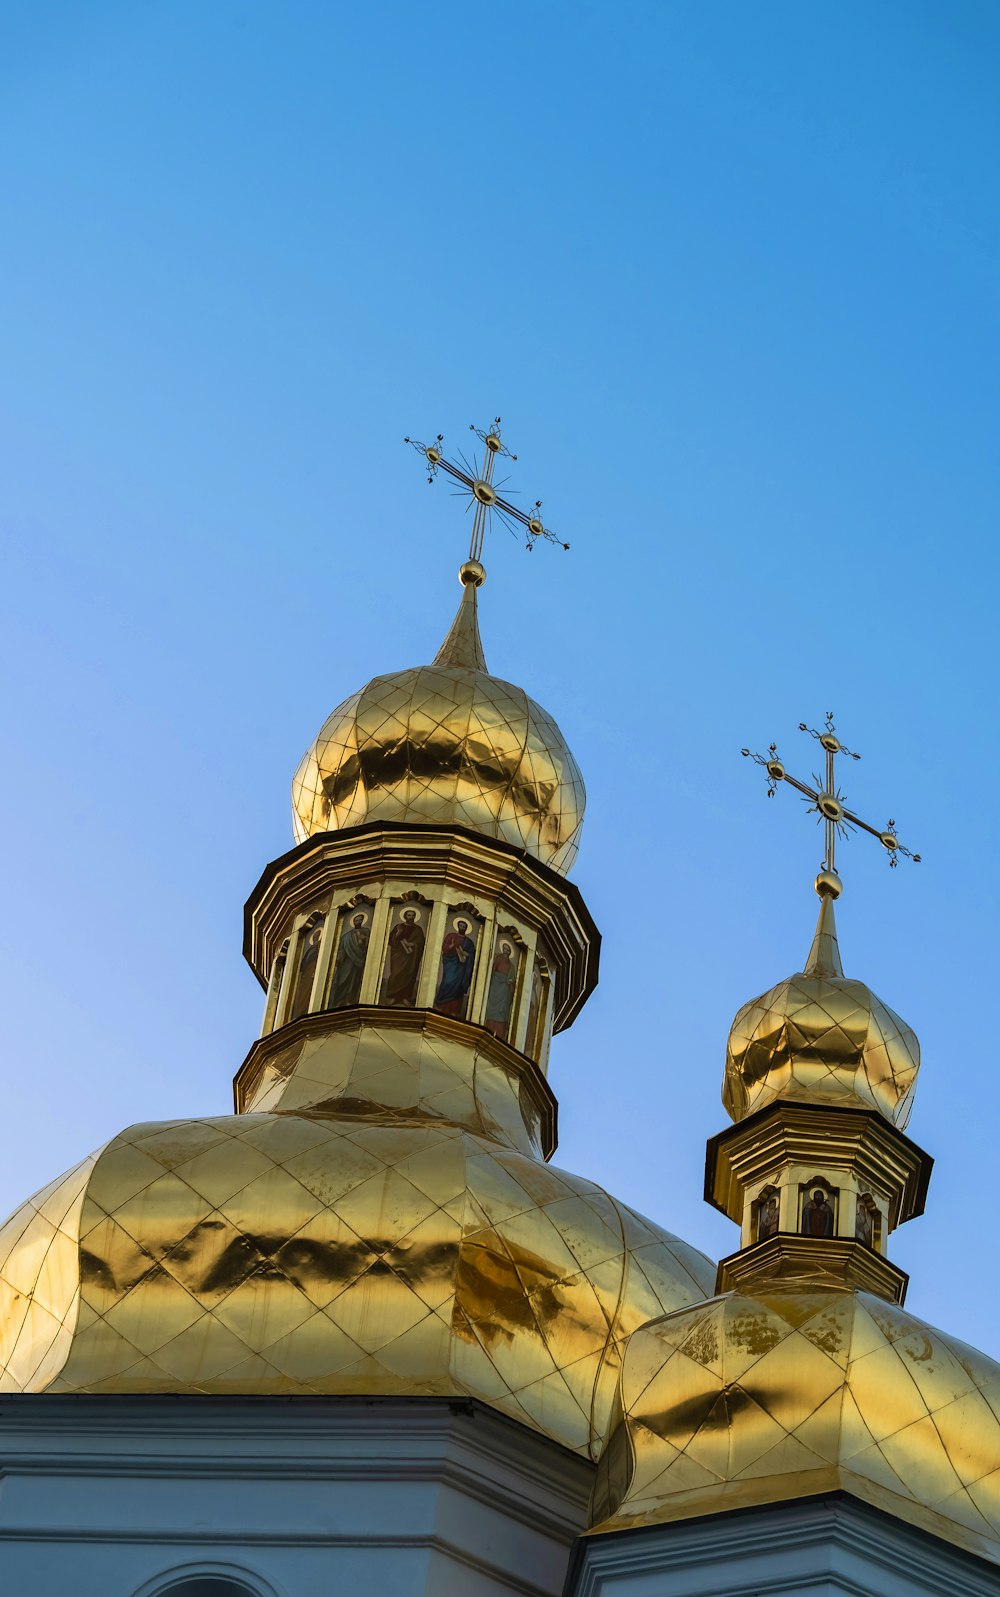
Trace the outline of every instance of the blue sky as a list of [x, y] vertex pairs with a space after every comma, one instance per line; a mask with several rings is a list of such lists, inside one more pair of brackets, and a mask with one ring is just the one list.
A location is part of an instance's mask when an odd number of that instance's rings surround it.
[[289, 781], [302, 749], [335, 703], [374, 674], [430, 659], [451, 619], [468, 526], [443, 483], [429, 489], [402, 435], [442, 432], [454, 443], [498, 412], [519, 458], [516, 483], [573, 546], [527, 554], [501, 530], [491, 535], [481, 609], [488, 662], [557, 715], [589, 782], [588, 818], [575, 875], [605, 935], [602, 986], [551, 1060], [563, 1136], [558, 1158], [717, 1256], [735, 1246], [735, 1230], [701, 1202], [704, 1140], [727, 1124], [718, 1096], [727, 1028], [740, 1003], [800, 966], [811, 938], [821, 838], [788, 789], [771, 802], [739, 747], [777, 740], [792, 769], [809, 774], [813, 748], [795, 728], [833, 708], [846, 741], [865, 757], [844, 776], [849, 798], [879, 823], [891, 814], [925, 863], [890, 872], [877, 845], [858, 837], [842, 851], [844, 963], [917, 1027], [925, 1058], [911, 1135], [937, 1157], [927, 1214], [892, 1239], [916, 1312], [998, 1355], [991, 1214], [996, 1142], [996, 792], [999, 12], [978, 3], [514, 3], [501, 8], [216, 1], [0, 4], [0, 523], [3, 529], [5, 1024], [3, 1211], [131, 1121], [228, 1111], [231, 1079], [258, 1029], [262, 997], [240, 956], [242, 904], [265, 862], [290, 846]]

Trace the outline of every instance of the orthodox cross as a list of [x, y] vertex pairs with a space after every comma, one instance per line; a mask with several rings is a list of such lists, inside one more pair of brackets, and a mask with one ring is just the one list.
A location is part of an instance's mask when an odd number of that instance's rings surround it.
[[457, 451], [460, 465], [446, 459], [442, 450], [443, 434], [438, 435], [433, 443], [428, 445], [408, 437], [403, 441], [413, 447], [424, 457], [428, 470], [428, 483], [432, 483], [440, 470], [460, 485], [453, 493], [467, 501], [466, 508], [474, 510], [469, 556], [469, 560], [480, 561], [485, 532], [494, 513], [515, 537], [515, 525], [524, 528], [527, 547], [530, 551], [539, 537], [569, 549], [540, 519], [541, 500], [536, 500], [530, 512], [519, 509], [499, 492], [508, 479], [493, 482], [493, 471], [498, 458], [518, 460], [501, 441], [500, 420], [498, 416], [487, 430], [469, 426], [484, 446], [482, 466], [468, 460], [461, 451]]
[[849, 830], [858, 828], [875, 837], [887, 851], [891, 868], [898, 864], [898, 855], [902, 854], [918, 863], [922, 857], [912, 852], [899, 841], [894, 820], [890, 819], [885, 830], [879, 830], [845, 807], [843, 794], [836, 785], [835, 761], [838, 754], [856, 761], [861, 756], [846, 748], [836, 734], [832, 712], [828, 712], [824, 729], [818, 731], [800, 722], [799, 727], [819, 742], [825, 753], [825, 770], [823, 778], [813, 774], [814, 788], [789, 775], [778, 753], [776, 744], [772, 743], [766, 756], [744, 748], [741, 752], [766, 770], [769, 797], [773, 796], [779, 782], [785, 781], [806, 798], [809, 809], [825, 827], [825, 857], [823, 869], [835, 875], [835, 850], [837, 837], [846, 835]]

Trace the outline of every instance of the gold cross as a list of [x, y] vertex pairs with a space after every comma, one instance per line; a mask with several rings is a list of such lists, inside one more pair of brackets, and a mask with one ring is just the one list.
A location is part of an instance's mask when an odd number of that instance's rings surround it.
[[832, 712], [828, 712], [824, 729], [818, 731], [800, 722], [799, 727], [819, 742], [825, 753], [825, 771], [823, 779], [813, 774], [814, 789], [789, 774], [778, 754], [776, 745], [772, 743], [766, 756], [743, 749], [742, 753], [766, 769], [768, 783], [768, 797], [773, 796], [779, 782], [787, 782], [808, 800], [808, 808], [825, 827], [825, 858], [822, 869], [836, 876], [835, 851], [837, 837], [857, 827], [876, 838], [887, 851], [891, 868], [898, 864], [898, 855], [902, 854], [918, 863], [922, 857], [912, 852], [898, 840], [895, 820], [890, 819], [885, 830], [877, 829], [845, 807], [845, 796], [836, 785], [835, 760], [838, 753], [857, 761], [861, 756], [847, 749], [836, 734]]
[[495, 513], [508, 530], [514, 533], [515, 524], [525, 529], [527, 549], [532, 549], [539, 537], [569, 549], [569, 543], [563, 543], [540, 519], [541, 500], [536, 500], [530, 513], [519, 509], [498, 492], [508, 479], [493, 483], [493, 470], [498, 457], [518, 460], [501, 441], [500, 420], [498, 416], [487, 430], [469, 426], [485, 446], [482, 467], [470, 461], [459, 451], [460, 466], [446, 459], [442, 451], [443, 434], [438, 435], [433, 443], [428, 445], [408, 437], [403, 440], [423, 455], [428, 468], [428, 482], [432, 483], [440, 469], [461, 485], [454, 493], [467, 501], [467, 509], [475, 509], [468, 559], [480, 562], [485, 531]]

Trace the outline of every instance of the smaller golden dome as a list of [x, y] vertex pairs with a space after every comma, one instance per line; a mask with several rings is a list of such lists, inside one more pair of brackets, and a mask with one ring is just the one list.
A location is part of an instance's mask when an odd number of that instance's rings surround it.
[[914, 1031], [862, 982], [844, 977], [834, 920], [834, 885], [821, 877], [817, 882], [821, 903], [816, 932], [805, 968], [740, 1008], [729, 1034], [722, 1101], [736, 1122], [782, 1098], [841, 1106], [875, 1108], [902, 1130], [909, 1119], [920, 1058], [919, 1044]]
[[654, 1321], [632, 1334], [625, 1351], [609, 1438], [600, 1462], [592, 1509], [596, 1532], [616, 1531], [842, 1490], [994, 1561], [1000, 1561], [1000, 1418], [1000, 1365], [908, 1313], [867, 1293], [789, 1283], [730, 1293]]
[[486, 575], [478, 561], [468, 561], [459, 572], [464, 592], [454, 624], [432, 664], [377, 677], [334, 709], [300, 763], [293, 782], [293, 824], [296, 840], [376, 821], [428, 825], [457, 824], [507, 842], [565, 874], [577, 853], [586, 802], [582, 775], [555, 721], [521, 689], [488, 673], [478, 630], [477, 591]]

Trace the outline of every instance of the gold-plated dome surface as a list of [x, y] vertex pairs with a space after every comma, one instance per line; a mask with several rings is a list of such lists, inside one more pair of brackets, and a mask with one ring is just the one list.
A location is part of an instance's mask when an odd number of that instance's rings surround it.
[[609, 1442], [599, 1467], [594, 1516], [598, 1531], [616, 1530], [844, 1489], [979, 1554], [1000, 1562], [1000, 1365], [881, 1299], [863, 1293], [790, 1285], [723, 1296], [656, 1321], [635, 1333], [626, 1348]]
[[[0, 1233], [0, 1391], [99, 1392], [446, 1394], [474, 1396], [583, 1454], [602, 1441], [626, 1336], [651, 1316], [703, 1298], [715, 1273], [705, 1257], [615, 1201], [599, 1187], [446, 1120], [422, 1119], [403, 1109], [380, 1115], [255, 1114], [134, 1126], [17, 1212]], [[443, 1106], [453, 1059], [442, 1048], [434, 1086]]]
[[488, 673], [478, 630], [475, 594], [484, 574], [476, 561], [461, 568], [464, 592], [456, 619], [433, 664], [377, 677], [335, 709], [301, 761], [293, 782], [293, 825], [297, 843], [319, 832], [353, 827], [373, 821], [463, 825], [521, 848], [561, 872], [569, 870], [577, 852], [585, 805], [585, 789], [580, 771], [554, 720], [521, 689]]
[[875, 1108], [902, 1129], [909, 1120], [920, 1057], [919, 1044], [913, 1030], [862, 982], [845, 978], [837, 940], [832, 893], [823, 893], [814, 941], [804, 969], [740, 1008], [729, 1034], [722, 1101], [734, 1120], [739, 1120], [781, 1098], [794, 1097], [802, 1101]]

